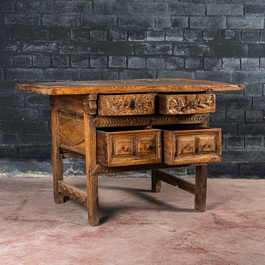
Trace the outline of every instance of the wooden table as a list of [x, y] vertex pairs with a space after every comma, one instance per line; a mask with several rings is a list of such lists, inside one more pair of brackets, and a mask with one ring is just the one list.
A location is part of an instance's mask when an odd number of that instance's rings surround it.
[[[160, 191], [162, 181], [171, 184], [195, 195], [195, 210], [204, 211], [206, 203], [207, 163], [221, 161], [221, 129], [209, 129], [209, 113], [215, 112], [216, 104], [216, 97], [213, 91], [229, 91], [242, 90], [244, 86], [238, 85], [182, 78], [176, 79], [152, 79], [101, 81], [59, 82], [27, 84], [17, 84], [15, 88], [27, 91], [50, 95], [50, 101], [52, 108], [53, 175], [53, 182], [55, 203], [64, 203], [64, 196], [68, 196], [87, 207], [89, 223], [94, 226], [99, 225], [98, 182], [98, 174], [129, 171], [146, 170], [152, 170], [152, 192]], [[86, 159], [87, 191], [79, 189], [63, 181], [63, 158], [77, 157]], [[195, 185], [160, 170], [166, 168], [183, 167], [196, 166]]]

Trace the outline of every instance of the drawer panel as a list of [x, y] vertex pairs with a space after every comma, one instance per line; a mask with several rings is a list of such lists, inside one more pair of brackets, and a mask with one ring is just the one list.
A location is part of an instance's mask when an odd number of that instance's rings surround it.
[[171, 165], [175, 165], [195, 163], [201, 163], [210, 162], [221, 161], [221, 129], [198, 129], [194, 130], [181, 130], [177, 131], [171, 130], [163, 130], [164, 144], [164, 163]]
[[159, 113], [167, 115], [186, 114], [209, 113], [215, 112], [216, 104], [216, 99], [215, 94], [189, 94], [185, 95], [177, 94], [171, 95], [161, 94], [157, 97], [159, 97]]
[[115, 132], [101, 131], [97, 131], [97, 159], [99, 164], [110, 167], [133, 165], [148, 164], [157, 163], [161, 163], [161, 131], [157, 129], [152, 130], [146, 130], [124, 131]]
[[155, 110], [155, 94], [125, 94], [123, 95], [99, 95], [98, 106], [98, 114], [105, 116], [115, 116], [136, 115], [149, 115], [154, 114]]

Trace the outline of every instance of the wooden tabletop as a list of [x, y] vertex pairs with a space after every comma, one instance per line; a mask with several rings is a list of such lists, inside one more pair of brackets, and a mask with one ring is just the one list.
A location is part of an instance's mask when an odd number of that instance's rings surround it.
[[38, 83], [20, 84], [16, 84], [17, 89], [49, 95], [73, 95], [96, 94], [106, 94], [129, 93], [140, 93], [163, 92], [196, 92], [219, 91], [230, 91], [243, 90], [244, 86], [242, 85], [223, 83], [193, 79], [183, 78], [165, 78], [161, 79], [141, 79], [119, 80], [109, 80], [87, 81], [58, 82]]

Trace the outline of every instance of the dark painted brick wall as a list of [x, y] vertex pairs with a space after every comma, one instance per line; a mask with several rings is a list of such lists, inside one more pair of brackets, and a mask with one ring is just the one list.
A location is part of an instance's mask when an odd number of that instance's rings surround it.
[[37, 95], [15, 90], [14, 86], [16, 82], [62, 81], [73, 80], [149, 78], [183, 77], [246, 84], [245, 92], [219, 93], [217, 106], [218, 112], [211, 116], [211, 126], [223, 128], [223, 163], [210, 166], [210, 173], [215, 176], [232, 174], [237, 177], [245, 177], [250, 174], [263, 178], [265, 155], [264, 137], [265, 127], [264, 119], [265, 99], [265, 35], [264, 20], [265, 4], [264, 0], [152, 0], [99, 0], [95, 1], [45, 0], [0, 0], [0, 159], [19, 160], [27, 160], [31, 159], [46, 160], [51, 158], [51, 137], [50, 108], [47, 96]]

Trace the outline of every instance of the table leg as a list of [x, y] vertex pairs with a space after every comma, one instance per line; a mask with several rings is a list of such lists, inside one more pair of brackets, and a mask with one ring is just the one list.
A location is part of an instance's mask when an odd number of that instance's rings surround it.
[[205, 211], [206, 204], [206, 200], [207, 182], [207, 166], [205, 165], [201, 166], [196, 166], [195, 181], [195, 209], [198, 211]]
[[151, 188], [152, 192], [160, 192], [161, 186], [161, 181], [158, 177], [158, 172], [159, 174], [158, 170], [151, 170]]
[[96, 167], [97, 160], [96, 157], [96, 129], [90, 120], [88, 115], [84, 114], [85, 141], [86, 147], [86, 165], [87, 187], [87, 202], [88, 216], [88, 220], [90, 225], [95, 226], [99, 225], [99, 213], [98, 192], [98, 174], [92, 174], [93, 169]]
[[54, 201], [58, 204], [64, 203], [63, 199], [63, 195], [59, 193], [58, 188], [58, 182], [59, 180], [63, 180], [63, 160], [59, 147], [59, 122], [58, 111], [54, 108], [52, 108], [51, 116], [52, 124], [52, 139], [53, 159], [53, 183], [54, 197]]

